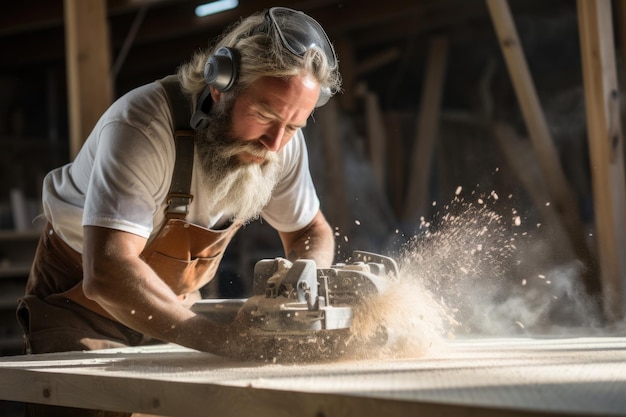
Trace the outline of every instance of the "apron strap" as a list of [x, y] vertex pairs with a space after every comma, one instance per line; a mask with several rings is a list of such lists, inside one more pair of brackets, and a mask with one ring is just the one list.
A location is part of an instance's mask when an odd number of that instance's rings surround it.
[[180, 83], [176, 75], [170, 75], [158, 80], [165, 89], [167, 98], [174, 124], [174, 131], [187, 130], [191, 130], [190, 120], [192, 111], [190, 96], [189, 98], [181, 89]]
[[194, 197], [190, 192], [192, 177], [194, 153], [194, 143], [195, 131], [190, 128], [191, 107], [189, 98], [182, 91], [178, 79], [174, 74], [159, 80], [165, 90], [168, 103], [173, 120], [176, 152], [176, 159], [169, 192], [167, 198], [166, 219], [185, 219], [189, 211], [189, 207]]
[[194, 153], [194, 132], [188, 132], [178, 131], [175, 136], [176, 146], [176, 159], [169, 192], [167, 198], [166, 219], [184, 219], [189, 212], [189, 208], [194, 196], [190, 193]]

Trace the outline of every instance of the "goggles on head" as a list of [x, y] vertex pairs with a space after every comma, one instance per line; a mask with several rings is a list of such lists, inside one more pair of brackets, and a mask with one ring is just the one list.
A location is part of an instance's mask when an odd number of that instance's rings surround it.
[[271, 7], [266, 14], [266, 18], [273, 26], [281, 40], [284, 47], [296, 56], [303, 56], [305, 52], [313, 48], [318, 48], [326, 56], [329, 66], [333, 69], [337, 67], [337, 58], [333, 47], [327, 35], [322, 27], [316, 20], [302, 12], [284, 7]]

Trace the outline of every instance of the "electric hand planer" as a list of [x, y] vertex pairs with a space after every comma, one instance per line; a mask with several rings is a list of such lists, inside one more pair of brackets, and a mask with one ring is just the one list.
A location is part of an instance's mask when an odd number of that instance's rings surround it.
[[[350, 263], [336, 264], [329, 268], [317, 268], [313, 260], [298, 260], [292, 263], [284, 258], [267, 259], [257, 262], [254, 269], [253, 295], [246, 299], [204, 299], [193, 305], [192, 310], [216, 322], [227, 323], [232, 321], [238, 316], [243, 316], [251, 354], [258, 359], [268, 360], [289, 359], [328, 359], [340, 357], [350, 350], [350, 343], [354, 340], [350, 331], [357, 308], [366, 298], [382, 294], [398, 275], [398, 266], [394, 259], [378, 254], [362, 251], [354, 251]], [[384, 345], [388, 336], [383, 328], [379, 334], [367, 343]]]

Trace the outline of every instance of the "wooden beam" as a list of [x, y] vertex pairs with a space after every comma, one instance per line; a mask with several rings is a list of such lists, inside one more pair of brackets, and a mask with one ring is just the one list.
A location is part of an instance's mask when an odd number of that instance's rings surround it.
[[501, 47], [525, 122], [532, 143], [538, 158], [556, 211], [560, 213], [566, 229], [569, 233], [570, 242], [577, 256], [587, 266], [587, 272], [583, 279], [589, 293], [595, 295], [600, 294], [600, 283], [596, 274], [596, 260], [588, 248], [581, 219], [577, 201], [564, 173], [557, 150], [552, 139], [522, 48], [507, 0], [486, 0], [487, 4]]
[[[340, 118], [337, 100], [333, 98], [315, 113], [320, 127], [319, 134], [323, 143], [322, 152], [325, 169], [324, 185], [326, 192], [327, 199], [324, 203], [323, 209], [326, 213], [330, 222], [341, 236], [346, 236], [350, 230], [349, 213], [345, 176], [345, 169], [342, 137], [339, 133], [340, 127]], [[339, 245], [344, 242], [336, 240]]]
[[386, 183], [387, 143], [385, 125], [377, 94], [375, 92], [369, 91], [365, 83], [361, 83], [356, 89], [355, 93], [364, 100], [364, 107], [368, 148], [368, 156], [376, 182], [377, 189], [384, 192]]
[[72, 158], [77, 154], [83, 143], [101, 115], [112, 102], [112, 84], [110, 76], [111, 63], [108, 30], [106, 16], [106, 0], [64, 0], [65, 14], [66, 55], [69, 111], [70, 143], [70, 154]]
[[416, 134], [409, 171], [409, 177], [407, 187], [407, 196], [404, 207], [403, 220], [408, 226], [423, 214], [428, 202], [430, 177], [435, 143], [438, 134], [440, 107], [447, 64], [448, 48], [448, 40], [441, 35], [430, 40], [426, 72], [423, 85], [423, 89], [416, 129]]
[[359, 62], [358, 66], [356, 70], [357, 75], [363, 76], [370, 72], [399, 59], [402, 51], [400, 47], [393, 47], [385, 50], [381, 52], [367, 58]]
[[571, 260], [573, 250], [570, 244], [568, 235], [558, 213], [552, 205], [547, 205], [546, 202], [550, 201], [550, 194], [545, 183], [543, 174], [531, 145], [527, 139], [520, 136], [510, 124], [502, 122], [495, 122], [490, 127], [493, 137], [513, 175], [519, 181], [542, 218], [545, 225], [543, 230], [551, 248], [552, 261], [558, 262]]
[[578, 10], [589, 145], [591, 165], [597, 240], [606, 316], [611, 320], [621, 320], [624, 316], [624, 303], [626, 299], [626, 191], [624, 167], [624, 148], [620, 112], [611, 4], [610, 0], [598, 0], [594, 1], [578, 0]]
[[377, 184], [379, 190], [384, 191], [386, 180], [385, 171], [386, 173], [386, 132], [377, 93], [367, 91], [365, 98], [365, 108], [367, 123], [367, 132], [369, 147], [369, 154], [372, 167]]
[[334, 45], [339, 61], [339, 68], [342, 78], [342, 92], [337, 97], [342, 109], [348, 112], [353, 112], [355, 109], [355, 86], [357, 77], [354, 47], [352, 42], [349, 38], [343, 37], [334, 41]]
[[[618, 66], [620, 69], [618, 73], [618, 81], [621, 77], [622, 83], [618, 82], [618, 83], [622, 97], [626, 94], [626, 87], [623, 82], [626, 81], [626, 3], [622, 0], [615, 1], [617, 18], [616, 17], [617, 27], [617, 32], [616, 37], [619, 50], [619, 57], [618, 62], [621, 62], [621, 66]], [[622, 120], [622, 132], [626, 126], [626, 113], [624, 108], [622, 106], [621, 122]], [[626, 145], [624, 148], [625, 152], [624, 156], [626, 157]]]
[[[575, 256], [568, 234], [559, 214], [551, 204], [545, 204], [551, 200], [550, 192], [544, 180], [544, 175], [531, 142], [517, 133], [513, 125], [505, 121], [494, 120], [494, 103], [492, 91], [495, 68], [495, 60], [489, 60], [480, 81], [480, 96], [485, 117], [485, 127], [491, 134], [512, 174], [522, 186], [539, 214], [544, 224], [542, 228], [542, 238], [549, 244], [551, 260], [556, 264], [571, 261]], [[471, 115], [457, 114], [457, 120], [472, 124], [476, 124], [476, 117]]]

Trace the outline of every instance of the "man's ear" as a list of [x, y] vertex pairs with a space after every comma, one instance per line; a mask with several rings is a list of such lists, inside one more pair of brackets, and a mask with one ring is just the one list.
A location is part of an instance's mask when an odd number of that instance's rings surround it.
[[219, 101], [221, 98], [222, 92], [221, 92], [216, 88], [213, 86], [209, 86], [211, 96], [214, 102], [219, 102]]

